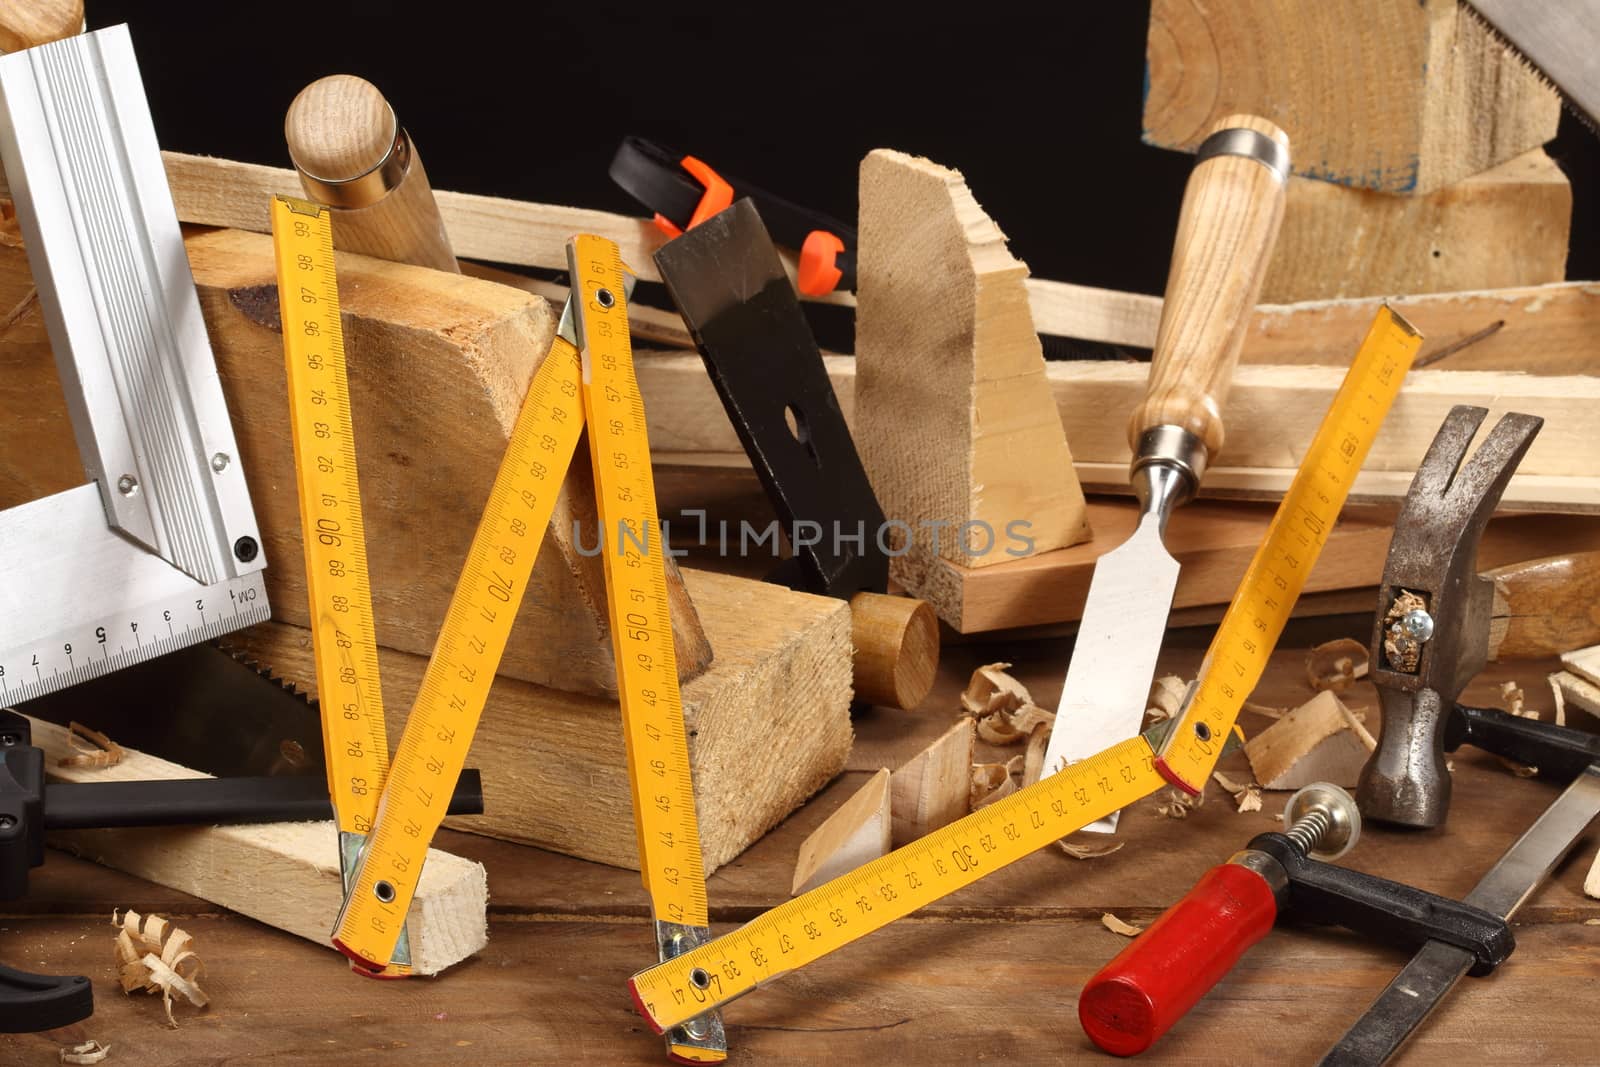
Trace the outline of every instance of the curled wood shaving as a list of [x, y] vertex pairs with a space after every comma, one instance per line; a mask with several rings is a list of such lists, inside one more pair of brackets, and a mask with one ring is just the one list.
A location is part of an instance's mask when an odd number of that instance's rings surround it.
[[1211, 776], [1235, 799], [1239, 813], [1244, 813], [1262, 810], [1261, 787], [1254, 782], [1238, 783], [1222, 772], [1218, 771]]
[[1156, 813], [1174, 819], [1184, 819], [1194, 810], [1204, 805], [1204, 791], [1195, 797], [1173, 787], [1166, 790], [1156, 808]]
[[[1501, 684], [1500, 693], [1504, 710], [1515, 716], [1534, 719], [1538, 719], [1537, 709], [1527, 709], [1525, 691], [1514, 681], [1507, 681]], [[1497, 761], [1519, 778], [1531, 778], [1538, 774], [1538, 768], [1498, 756]]]
[[198, 976], [204, 972], [204, 964], [192, 949], [192, 936], [157, 915], [142, 916], [131, 909], [121, 914], [113, 912], [112, 926], [120, 928], [114, 944], [122, 987], [125, 993], [141, 990], [151, 994], [161, 991], [169, 1025], [176, 1028], [177, 1024], [172, 1010], [174, 992], [180, 994], [196, 1007], [205, 1007], [210, 1000], [198, 984]]
[[971, 783], [969, 793], [969, 805], [972, 811], [982, 808], [1016, 792], [1018, 788], [1017, 776], [1022, 772], [1025, 757], [1017, 756], [1003, 763], [986, 763], [974, 764], [971, 769]]
[[1344, 692], [1357, 680], [1367, 676], [1370, 667], [1368, 650], [1365, 645], [1347, 636], [1312, 647], [1307, 657], [1306, 666], [1307, 681], [1313, 689], [1319, 691], [1330, 690], [1336, 693]]
[[58, 759], [58, 765], [63, 767], [107, 768], [122, 763], [125, 751], [105, 734], [72, 720], [69, 726], [68, 740], [74, 754]]
[[1031, 734], [1023, 760], [1022, 783], [1023, 787], [1030, 786], [1040, 781], [1051, 731], [1050, 726], [1036, 728]]
[[1592, 918], [1584, 921], [1584, 925], [1589, 926], [1600, 926], [1600, 918]]
[[1094, 844], [1075, 842], [1069, 839], [1065, 839], [1057, 842], [1058, 847], [1066, 854], [1076, 859], [1085, 860], [1108, 856], [1122, 849], [1125, 842], [1102, 842]]
[[1147, 721], [1152, 723], [1168, 720], [1179, 715], [1190, 685], [1177, 676], [1170, 675], [1157, 678], [1152, 686], [1146, 713]]
[[1247, 699], [1242, 702], [1242, 710], [1254, 713], [1274, 720], [1280, 718], [1293, 709], [1285, 707], [1276, 707], [1256, 703]]
[[1398, 625], [1400, 619], [1413, 610], [1426, 609], [1428, 601], [1420, 594], [1402, 589], [1385, 614], [1385, 633], [1384, 646], [1386, 659], [1392, 669], [1403, 672], [1415, 672], [1420, 660], [1422, 645]]
[[1558, 726], [1566, 726], [1565, 705], [1564, 694], [1557, 680], [1565, 672], [1554, 672], [1547, 676], [1547, 682], [1552, 692], [1553, 700], [1553, 722]]
[[1005, 672], [1011, 663], [999, 662], [981, 666], [974, 671], [960, 699], [964, 711], [975, 719], [977, 736], [988, 744], [1009, 745], [1029, 738], [1039, 726], [1053, 726], [1054, 714], [1036, 705], [1026, 687]]
[[62, 1048], [59, 1052], [59, 1063], [74, 1065], [91, 1065], [101, 1063], [108, 1056], [112, 1046], [102, 1044], [94, 1039], [76, 1045]]
[[1102, 915], [1102, 924], [1112, 933], [1128, 937], [1135, 937], [1143, 932], [1144, 928], [1124, 921], [1108, 912]]

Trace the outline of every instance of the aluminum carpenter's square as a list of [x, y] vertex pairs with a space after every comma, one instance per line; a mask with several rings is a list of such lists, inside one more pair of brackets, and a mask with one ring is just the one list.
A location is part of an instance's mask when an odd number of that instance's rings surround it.
[[[1138, 734], [1180, 567], [1163, 543], [1164, 530], [1173, 509], [1194, 496], [1209, 460], [1222, 448], [1224, 433], [1220, 411], [1240, 349], [1249, 311], [1254, 307], [1282, 218], [1289, 161], [1287, 136], [1264, 118], [1230, 115], [1219, 122], [1200, 147], [1184, 196], [1147, 391], [1129, 426], [1133, 458], [1130, 478], [1142, 508], [1139, 525], [1126, 542], [1097, 561], [1045, 761], [1046, 775]], [[1115, 814], [1086, 828], [1100, 832], [1115, 831]]]

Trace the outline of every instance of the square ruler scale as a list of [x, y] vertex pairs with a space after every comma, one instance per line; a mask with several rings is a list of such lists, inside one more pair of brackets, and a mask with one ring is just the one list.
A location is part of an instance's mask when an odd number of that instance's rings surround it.
[[259, 534], [128, 31], [118, 26], [0, 57], [0, 158], [13, 196], [87, 483], [0, 513], [0, 704], [19, 703], [269, 618]]

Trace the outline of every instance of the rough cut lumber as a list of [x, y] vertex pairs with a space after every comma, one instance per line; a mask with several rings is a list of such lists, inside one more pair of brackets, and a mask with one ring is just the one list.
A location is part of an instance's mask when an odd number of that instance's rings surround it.
[[1424, 195], [1400, 196], [1303, 177], [1290, 178], [1282, 228], [1260, 297], [1268, 304], [1386, 294], [1417, 294], [1529, 286], [1564, 281], [1572, 205], [1571, 185], [1542, 147]]
[[1288, 130], [1295, 144], [1295, 172], [1319, 179], [1392, 193], [1424, 194], [1487, 169], [1541, 145], [1555, 137], [1560, 109], [1555, 92], [1452, 0], [1373, 4], [1365, 0], [1330, 0], [1312, 5], [1293, 0], [1235, 0], [1226, 4], [1197, 0], [1156, 0], [1152, 5], [1147, 48], [1144, 138], [1149, 144], [1192, 151], [1218, 117], [1237, 111], [1263, 115]]
[[891, 816], [890, 771], [881, 768], [854, 794], [802, 843], [798, 855], [791, 893], [798, 895], [886, 854], [891, 850]]
[[[429, 654], [531, 374], [548, 351], [556, 321], [544, 300], [503, 286], [412, 266], [340, 254], [339, 271], [376, 622], [380, 643], [404, 651]], [[186, 242], [269, 563], [265, 576], [275, 619], [306, 625], [308, 610], [271, 241], [266, 235], [214, 230], [190, 236]], [[511, 676], [578, 691], [615, 692], [601, 558], [578, 551], [574, 522], [592, 547], [597, 526], [590, 466], [581, 454], [573, 463], [501, 668]], [[20, 239], [0, 232], [0, 308], [25, 307], [0, 338], [0, 407], [10, 428], [0, 442], [0, 508], [77, 486], [84, 479], [37, 304], [26, 305], [32, 281]], [[703, 670], [712, 653], [675, 572], [670, 578], [680, 671], [686, 678]]]
[[[706, 873], [730, 861], [842, 770], [852, 743], [850, 614], [847, 603], [736, 577], [686, 570], [683, 576], [718, 655], [708, 671], [682, 686]], [[548, 689], [502, 676], [496, 680], [467, 763], [483, 773], [486, 814], [449, 820], [448, 825], [622, 867], [638, 868], [631, 799], [617, 703], [611, 699]], [[228, 636], [227, 644], [310, 692], [316, 689], [308, 632], [301, 628], [271, 622]], [[389, 735], [399, 738], [410, 699], [397, 699], [417, 691], [426, 659], [380, 648], [380, 666], [386, 691], [397, 697], [386, 701]]]
[[[1360, 501], [1397, 501], [1403, 496], [1432, 436], [1453, 404], [1466, 403], [1489, 407], [1488, 425], [1509, 409], [1543, 416], [1547, 422], [1502, 499], [1504, 509], [1600, 512], [1600, 478], [1592, 459], [1600, 451], [1600, 376], [1547, 377], [1483, 371], [1413, 370], [1372, 448], [1352, 495]], [[1345, 374], [1346, 366], [1239, 366], [1224, 413], [1231, 428], [1226, 448], [1207, 472], [1201, 496], [1276, 498], [1284, 491]], [[1146, 363], [1102, 361], [1060, 361], [1046, 364], [1046, 376], [1068, 434], [1080, 480], [1092, 492], [1128, 492], [1127, 470], [1130, 454], [1121, 420], [1105, 418], [1104, 412], [1132, 410], [1142, 397], [1149, 372]], [[738, 441], [697, 358], [676, 353], [648, 353], [639, 358], [639, 378], [650, 415], [651, 442], [662, 461], [719, 465], [744, 462]], [[855, 426], [856, 410], [850, 399], [856, 376], [855, 360], [847, 356], [824, 357], [845, 418]]]
[[1065, 434], [1045, 386], [1045, 365], [1028, 306], [1025, 265], [1010, 254], [1000, 229], [983, 212], [959, 173], [918, 157], [879, 148], [861, 164], [855, 440], [885, 515], [909, 527], [905, 551], [891, 555], [891, 576], [918, 595], [925, 574], [942, 559], [980, 568], [1014, 559], [1010, 525], [1023, 522], [1034, 552], [1084, 541], [1090, 533]]
[[1245, 752], [1257, 782], [1267, 790], [1293, 790], [1322, 780], [1347, 788], [1356, 786], [1359, 775], [1376, 743], [1332, 691], [1323, 691], [1301, 706], [1293, 709], [1245, 742]]
[[942, 735], [892, 774], [890, 787], [893, 846], [898, 848], [965, 816], [969, 812], [975, 728], [973, 719], [963, 716]]
[[79, 33], [84, 23], [84, 0], [8, 0], [0, 12], [0, 53], [21, 51], [26, 48], [55, 41]]
[[[48, 836], [49, 844], [155, 883], [185, 892], [331, 949], [330, 933], [343, 899], [336, 830], [331, 821], [234, 826], [173, 827], [55, 832]], [[487, 943], [487, 880], [483, 865], [430, 848], [417, 894], [406, 916], [414, 964], [419, 973], [433, 975], [477, 952]], [[61, 767], [58, 760], [73, 753], [66, 728], [31, 717], [33, 743], [45, 751], [48, 778], [68, 782], [171, 780], [210, 777], [202, 773], [126, 748], [121, 763], [105, 768]]]

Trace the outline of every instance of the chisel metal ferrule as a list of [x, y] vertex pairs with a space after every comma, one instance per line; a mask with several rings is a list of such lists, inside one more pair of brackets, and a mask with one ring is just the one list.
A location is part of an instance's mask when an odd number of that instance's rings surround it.
[[1130, 480], [1144, 511], [1160, 511], [1163, 515], [1163, 525], [1172, 508], [1185, 503], [1196, 494], [1207, 465], [1208, 453], [1202, 439], [1180, 426], [1165, 424], [1146, 429], [1140, 436], [1130, 468]]
[[346, 209], [358, 209], [374, 205], [397, 188], [408, 172], [412, 156], [412, 147], [407, 133], [399, 126], [391, 108], [390, 122], [395, 131], [394, 139], [385, 155], [367, 171], [352, 177], [341, 179], [327, 178], [312, 173], [295, 161], [309, 193], [326, 205]]
[[1197, 151], [1196, 165], [1218, 156], [1240, 156], [1256, 160], [1273, 172], [1280, 182], [1286, 181], [1289, 171], [1289, 152], [1283, 144], [1253, 129], [1234, 127], [1214, 132], [1202, 142]]

